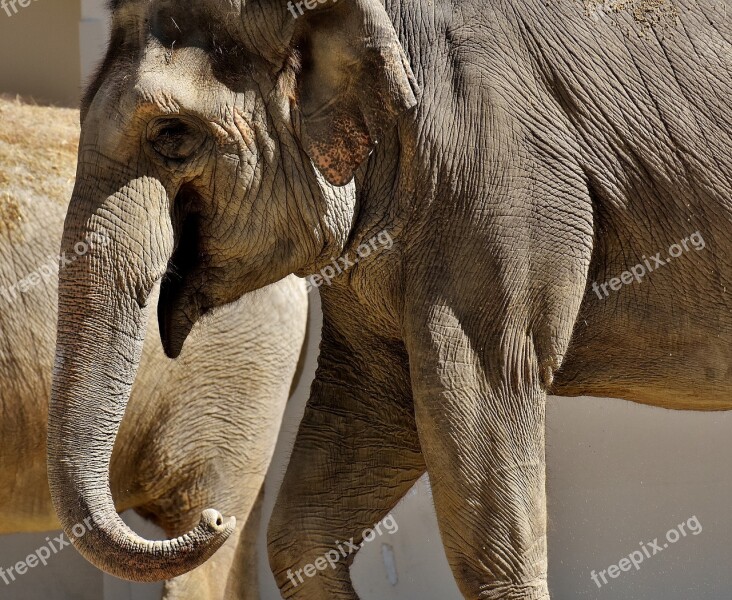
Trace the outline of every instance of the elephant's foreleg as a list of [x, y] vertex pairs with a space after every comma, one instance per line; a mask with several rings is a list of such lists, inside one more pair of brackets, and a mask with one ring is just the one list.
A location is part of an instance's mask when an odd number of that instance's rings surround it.
[[[452, 312], [446, 306], [435, 310], [429, 323], [430, 335], [416, 338], [410, 349], [413, 376], [417, 424], [428, 472], [430, 476], [441, 534], [449, 562], [461, 592], [467, 600], [548, 600], [547, 569], [544, 426], [545, 420], [545, 395], [531, 374], [531, 364], [522, 360], [522, 354], [531, 355], [531, 347], [520, 348], [528, 340], [515, 338], [517, 357], [504, 356], [517, 362], [511, 365], [477, 356], [472, 341]], [[516, 381], [507, 380], [499, 370], [515, 370]], [[486, 375], [485, 368], [496, 370]]]
[[246, 585], [244, 595], [229, 595], [226, 590], [228, 582], [231, 578], [231, 571], [233, 564], [242, 535], [243, 526], [239, 525], [235, 532], [218, 553], [204, 564], [196, 569], [179, 577], [165, 582], [162, 600], [257, 600], [257, 594], [256, 586], [250, 593], [246, 592]]
[[[349, 569], [355, 553], [354, 546], [361, 544], [363, 532], [383, 519], [425, 470], [416, 432], [404, 358], [383, 356], [381, 347], [368, 366], [352, 351], [338, 353], [340, 360], [350, 356], [353, 363], [329, 362], [329, 340], [324, 335], [320, 366], [269, 528], [269, 546], [270, 562], [283, 597], [310, 600], [357, 599], [357, 595], [351, 583]], [[382, 374], [393, 374], [394, 365], [398, 373], [386, 381], [374, 379], [374, 368]]]

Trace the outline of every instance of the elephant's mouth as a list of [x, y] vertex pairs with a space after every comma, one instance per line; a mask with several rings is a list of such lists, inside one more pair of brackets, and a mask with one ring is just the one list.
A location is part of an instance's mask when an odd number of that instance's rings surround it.
[[[195, 212], [187, 212], [177, 228], [175, 249], [169, 262], [166, 274], [162, 279], [158, 305], [158, 317], [161, 340], [166, 355], [171, 358], [177, 358], [180, 354], [185, 341], [194, 325], [208, 310], [200, 294], [192, 284], [191, 277], [193, 273], [200, 272], [202, 260], [200, 248], [200, 215]], [[192, 204], [186, 191], [182, 191], [176, 199], [176, 211], [182, 212]]]

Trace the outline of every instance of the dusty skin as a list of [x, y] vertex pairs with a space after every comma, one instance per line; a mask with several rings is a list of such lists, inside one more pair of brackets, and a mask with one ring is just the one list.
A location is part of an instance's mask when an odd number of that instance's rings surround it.
[[645, 23], [655, 23], [662, 19], [665, 15], [672, 15], [678, 18], [678, 11], [672, 0], [583, 0], [586, 12], [591, 13], [601, 9], [617, 13], [625, 11], [631, 14], [637, 21]]

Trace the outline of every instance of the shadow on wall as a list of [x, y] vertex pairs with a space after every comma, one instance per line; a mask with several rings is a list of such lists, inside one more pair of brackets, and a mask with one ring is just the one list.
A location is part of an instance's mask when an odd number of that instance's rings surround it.
[[[682, 600], [716, 600], [732, 596], [732, 577], [728, 568], [732, 561], [732, 520], [729, 516], [728, 500], [732, 495], [732, 477], [727, 466], [732, 455], [732, 413], [675, 413], [618, 400], [552, 398], [548, 407], [548, 441], [550, 557], [550, 586], [555, 598]], [[358, 554], [352, 569], [356, 589], [364, 600], [460, 600], [440, 543], [429, 486], [423, 478], [392, 513], [399, 531], [378, 536]], [[43, 567], [37, 567], [8, 586], [0, 578], [0, 597], [4, 600], [158, 600], [160, 587], [132, 584], [99, 574], [69, 547]], [[319, 305], [312, 306], [314, 321], [306, 373], [287, 409], [284, 427], [266, 485], [265, 517], [271, 512], [314, 371], [319, 332]], [[0, 567], [10, 567], [46, 543], [46, 534], [0, 537]], [[259, 539], [262, 600], [279, 600], [280, 596], [267, 565], [264, 527]], [[155, 537], [155, 528], [133, 515], [130, 522], [136, 530]], [[622, 560], [645, 549], [646, 553], [637, 569]], [[686, 527], [686, 535], [680, 535], [678, 526], [694, 516], [700, 528]], [[598, 575], [604, 570], [606, 585]], [[601, 587], [592, 579], [593, 570]]]
[[60, 106], [77, 107], [83, 87], [103, 54], [107, 36], [107, 13], [104, 0], [4, 0], [0, 5], [0, 55], [3, 59], [0, 63], [0, 93], [18, 94]]

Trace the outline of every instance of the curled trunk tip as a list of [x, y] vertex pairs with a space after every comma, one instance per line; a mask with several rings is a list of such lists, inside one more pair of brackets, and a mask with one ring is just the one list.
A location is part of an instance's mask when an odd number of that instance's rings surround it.
[[226, 541], [236, 528], [236, 519], [232, 517], [226, 521], [218, 510], [208, 509], [202, 512], [199, 524], [190, 532], [172, 540], [150, 541], [137, 536], [115, 513], [92, 527], [83, 537], [72, 537], [73, 528], [67, 532], [80, 553], [97, 567], [110, 574], [123, 579], [144, 583], [150, 583], [174, 578], [197, 568], [215, 553]]
[[225, 527], [221, 513], [213, 509], [206, 509], [202, 514], [200, 525], [208, 525], [212, 532], [224, 532], [229, 524], [235, 528], [236, 520], [232, 517]]

